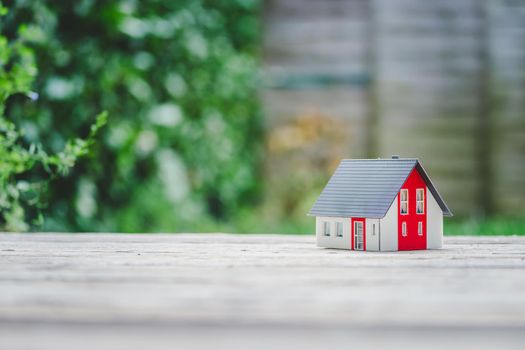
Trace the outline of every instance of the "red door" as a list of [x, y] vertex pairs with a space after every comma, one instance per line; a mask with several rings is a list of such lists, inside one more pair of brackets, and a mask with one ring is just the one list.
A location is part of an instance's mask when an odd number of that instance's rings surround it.
[[365, 218], [351, 218], [351, 250], [366, 250], [366, 222]]

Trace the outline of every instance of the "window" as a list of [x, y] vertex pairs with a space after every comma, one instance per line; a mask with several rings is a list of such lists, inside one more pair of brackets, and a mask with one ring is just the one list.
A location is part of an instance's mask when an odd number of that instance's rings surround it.
[[354, 250], [363, 250], [364, 246], [364, 233], [363, 222], [361, 221], [354, 221]]
[[323, 235], [326, 236], [330, 236], [330, 223], [331, 222], [325, 221], [323, 223]]
[[372, 235], [375, 236], [376, 234], [376, 227], [374, 223], [372, 226]]
[[408, 189], [401, 189], [400, 194], [400, 214], [404, 215], [408, 214]]
[[425, 193], [424, 189], [416, 189], [416, 213], [419, 214], [424, 214], [424, 197]]
[[406, 222], [402, 222], [402, 236], [405, 237], [407, 236], [407, 224]]
[[341, 222], [336, 222], [335, 224], [335, 228], [336, 236], [339, 237], [343, 237], [343, 223]]
[[421, 222], [418, 222], [418, 235], [421, 236], [423, 235], [423, 222], [419, 221]]

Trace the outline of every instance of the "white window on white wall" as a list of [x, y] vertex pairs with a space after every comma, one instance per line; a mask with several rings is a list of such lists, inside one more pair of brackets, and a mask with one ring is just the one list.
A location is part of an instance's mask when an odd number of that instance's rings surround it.
[[408, 213], [408, 189], [401, 189], [400, 192], [400, 214], [405, 215], [409, 214]]
[[343, 223], [341, 222], [336, 222], [335, 224], [335, 228], [336, 236], [339, 237], [343, 237]]
[[323, 235], [326, 236], [330, 236], [330, 230], [331, 226], [329, 221], [324, 221], [323, 224]]
[[407, 224], [406, 222], [402, 222], [402, 236], [406, 237], [407, 235]]
[[416, 213], [419, 214], [424, 214], [424, 196], [425, 194], [424, 189], [416, 189]]
[[421, 236], [423, 235], [423, 222], [419, 221], [421, 222], [418, 222], [418, 235]]

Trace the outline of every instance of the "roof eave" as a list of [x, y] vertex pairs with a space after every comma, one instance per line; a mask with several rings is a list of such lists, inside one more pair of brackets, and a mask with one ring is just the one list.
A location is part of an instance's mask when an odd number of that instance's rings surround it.
[[339, 215], [329, 214], [317, 214], [309, 212], [309, 213], [306, 214], [306, 216], [313, 217], [325, 217], [344, 218], [350, 218], [354, 217], [356, 218], [360, 217], [370, 219], [381, 219], [385, 217], [386, 213], [383, 215], [378, 215], [358, 216]]
[[426, 182], [427, 186], [434, 197], [438, 203], [443, 213], [443, 216], [452, 217], [453, 214], [447, 205], [437, 189], [430, 178], [428, 174], [424, 168], [418, 160], [415, 167]]

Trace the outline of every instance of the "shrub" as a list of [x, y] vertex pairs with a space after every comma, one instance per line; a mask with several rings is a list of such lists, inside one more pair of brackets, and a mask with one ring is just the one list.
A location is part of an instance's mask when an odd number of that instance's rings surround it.
[[81, 161], [64, 181], [50, 184], [49, 203], [45, 228], [51, 230], [80, 230], [151, 231], [196, 230], [203, 227], [212, 227], [217, 220], [226, 221], [241, 207], [250, 204], [257, 199], [262, 128], [257, 96], [258, 1], [247, 0], [113, 1], [54, 1], [14, 2], [5, 22], [6, 32], [12, 34], [19, 23], [27, 23], [24, 32], [36, 54], [36, 64], [39, 70], [35, 88], [41, 95], [36, 104], [17, 100], [9, 104], [9, 113], [25, 131], [24, 141], [33, 143], [40, 142], [56, 152], [63, 148], [67, 137], [85, 134], [90, 124], [89, 117], [99, 110], [107, 110], [112, 117], [100, 143], [93, 148], [94, 157]]
[[[18, 128], [4, 116], [5, 108], [8, 99], [17, 95], [22, 95], [35, 100], [37, 94], [30, 89], [36, 74], [33, 52], [27, 47], [23, 38], [10, 41], [4, 36], [0, 35], [0, 226], [3, 230], [14, 231], [23, 231], [29, 228], [27, 210], [33, 210], [33, 223], [38, 223], [42, 221], [39, 209], [43, 207], [41, 195], [51, 179], [59, 175], [66, 175], [80, 157], [85, 156], [92, 145], [97, 132], [106, 123], [106, 113], [100, 114], [95, 125], [92, 125], [88, 138], [84, 140], [77, 138], [67, 141], [63, 150], [54, 154], [48, 154], [39, 143], [24, 143]], [[31, 177], [32, 171], [38, 168], [47, 175], [35, 180]], [[7, 9], [0, 4], [0, 16], [6, 15]]]

